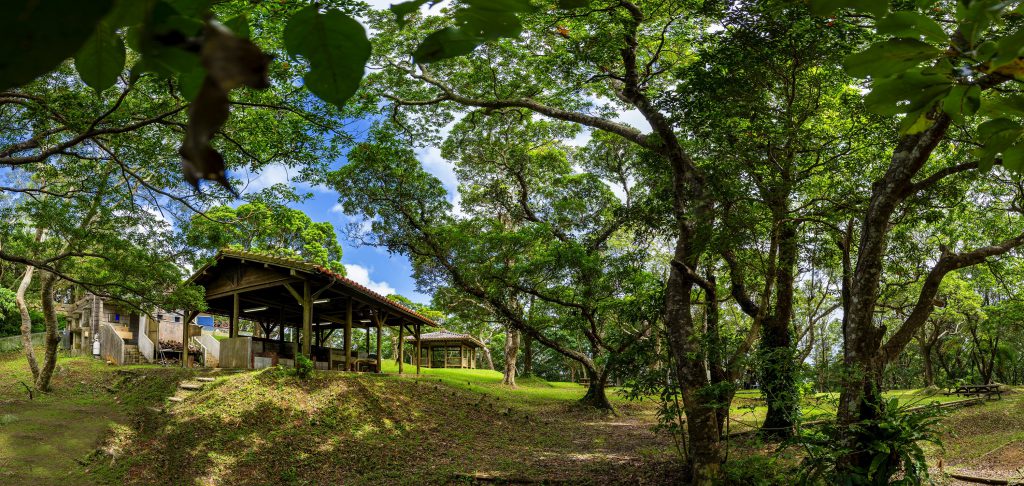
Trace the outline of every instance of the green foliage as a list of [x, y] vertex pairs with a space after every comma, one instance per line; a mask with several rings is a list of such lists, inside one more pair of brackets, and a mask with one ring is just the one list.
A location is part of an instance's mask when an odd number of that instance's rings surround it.
[[311, 376], [315, 368], [314, 362], [303, 354], [300, 353], [296, 355], [295, 364], [293, 371], [294, 375], [300, 379], [305, 380]]
[[812, 9], [822, 15], [832, 15], [837, 9], [848, 8], [869, 12], [875, 16], [875, 31], [882, 40], [846, 58], [846, 69], [851, 76], [871, 79], [871, 92], [865, 100], [870, 110], [888, 116], [904, 114], [899, 128], [902, 134], [918, 134], [932, 126], [943, 116], [958, 124], [966, 124], [977, 115], [981, 116], [975, 152], [981, 168], [987, 170], [999, 160], [1011, 172], [1024, 171], [1024, 150], [1017, 142], [1021, 135], [1019, 104], [1012, 96], [982, 96], [982, 90], [1009, 80], [1020, 79], [1024, 72], [1024, 61], [1020, 56], [1024, 47], [1024, 33], [1019, 22], [1020, 12], [1013, 4], [991, 0], [955, 2], [955, 9], [948, 3], [918, 2], [908, 10], [889, 11], [889, 2], [860, 2], [817, 0], [811, 2]]
[[92, 36], [98, 23], [114, 6], [114, 0], [79, 1], [74, 0], [39, 1], [18, 0], [4, 5], [0, 21], [0, 31], [4, 32], [5, 40], [0, 48], [0, 91], [21, 85], [53, 69], [57, 64], [71, 56]]
[[203, 215], [194, 215], [183, 229], [183, 234], [188, 245], [201, 250], [196, 256], [194, 263], [199, 263], [205, 258], [212, 257], [217, 250], [227, 247], [236, 247], [244, 250], [300, 259], [325, 267], [344, 276], [345, 269], [342, 263], [342, 249], [332, 224], [328, 222], [315, 222], [301, 210], [294, 209], [273, 201], [256, 201], [236, 206], [219, 206], [212, 208]]
[[310, 69], [304, 78], [306, 87], [316, 96], [341, 107], [356, 91], [363, 76], [363, 71], [370, 54], [370, 45], [363, 28], [357, 21], [335, 9], [321, 13], [316, 5], [303, 8], [293, 15], [284, 30], [284, 42], [291, 56], [301, 55], [309, 63]]
[[[805, 457], [801, 463], [801, 483], [806, 484], [815, 484], [821, 480], [829, 484], [870, 485], [904, 484], [911, 485], [926, 483], [929, 478], [928, 467], [922, 443], [942, 445], [939, 435], [939, 420], [945, 412], [935, 405], [912, 409], [900, 405], [898, 398], [893, 397], [876, 410], [874, 419], [860, 421], [850, 425], [851, 435], [846, 435], [837, 425], [829, 424], [788, 441], [786, 445], [796, 445], [805, 452]], [[842, 462], [852, 453], [868, 454], [871, 460], [868, 469], [852, 468]], [[864, 449], [855, 451], [849, 447], [851, 443]], [[849, 442], [854, 436], [857, 442]]]

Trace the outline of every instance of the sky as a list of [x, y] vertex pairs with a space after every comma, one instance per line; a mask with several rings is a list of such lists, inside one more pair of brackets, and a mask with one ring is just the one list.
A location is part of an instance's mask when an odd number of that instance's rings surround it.
[[[295, 183], [299, 190], [310, 195], [309, 199], [289, 206], [303, 211], [315, 221], [326, 221], [333, 224], [343, 249], [342, 261], [345, 265], [349, 278], [383, 295], [400, 294], [414, 301], [426, 304], [430, 302], [430, 296], [418, 291], [412, 276], [412, 269], [408, 259], [401, 255], [390, 254], [384, 249], [357, 245], [343, 234], [346, 225], [354, 221], [343, 213], [338, 202], [338, 193], [326, 187]], [[416, 153], [425, 170], [439, 179], [448, 193], [448, 199], [457, 205], [458, 185], [452, 163], [443, 159], [437, 147], [417, 148]], [[251, 176], [247, 191], [253, 191], [278, 183], [290, 183], [295, 173], [282, 166], [273, 166]], [[650, 126], [636, 110], [619, 114], [619, 120], [646, 132], [650, 130]], [[584, 145], [590, 138], [589, 131], [585, 131], [570, 143], [574, 145]], [[373, 8], [385, 9], [393, 2], [386, 0], [368, 0]], [[348, 127], [357, 134], [368, 127], [369, 123], [356, 123]], [[442, 7], [443, 3], [430, 9], [425, 4], [421, 9], [429, 14], [435, 13]], [[343, 157], [331, 163], [333, 168], [341, 167], [346, 161]]]

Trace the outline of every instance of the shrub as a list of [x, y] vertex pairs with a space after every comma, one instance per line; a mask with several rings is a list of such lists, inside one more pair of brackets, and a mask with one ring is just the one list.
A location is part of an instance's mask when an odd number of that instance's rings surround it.
[[315, 367], [314, 362], [304, 355], [300, 353], [296, 355], [294, 374], [300, 379], [307, 379], [312, 373]]
[[893, 398], [877, 411], [877, 418], [863, 421], [850, 426], [872, 457], [868, 469], [844, 467], [840, 461], [853, 451], [843, 442], [839, 427], [833, 424], [788, 441], [787, 445], [797, 444], [805, 449], [806, 455], [801, 464], [801, 484], [815, 484], [822, 481], [828, 484], [870, 485], [901, 484], [920, 484], [928, 482], [928, 467], [921, 442], [929, 442], [941, 446], [938, 428], [939, 418], [944, 411], [935, 405], [914, 410], [906, 407], [901, 407], [897, 398]]

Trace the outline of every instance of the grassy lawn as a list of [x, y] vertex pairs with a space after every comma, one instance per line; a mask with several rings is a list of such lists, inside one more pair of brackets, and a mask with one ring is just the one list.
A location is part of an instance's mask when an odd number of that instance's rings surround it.
[[[52, 391], [30, 400], [18, 381], [28, 381], [28, 370], [20, 354], [0, 354], [0, 388], [0, 484], [266, 484], [428, 484], [458, 482], [467, 475], [486, 474], [508, 479], [579, 484], [672, 484], [680, 473], [669, 436], [654, 434], [655, 401], [627, 402], [613, 389], [608, 392], [618, 414], [610, 415], [576, 405], [586, 389], [574, 383], [550, 383], [537, 378], [519, 379], [515, 389], [500, 385], [501, 373], [488, 370], [423, 369], [400, 376], [393, 361], [385, 365], [386, 375], [319, 372], [305, 382], [277, 369], [214, 375], [217, 379], [176, 406], [166, 401], [180, 380], [194, 376], [193, 371], [153, 366], [111, 367], [89, 358], [61, 358]], [[1019, 393], [985, 405], [956, 410], [944, 421], [946, 449], [929, 448], [932, 463], [995, 474], [1024, 457], [1024, 404]], [[733, 406], [731, 432], [758, 425], [766, 411], [758, 390], [738, 391]], [[806, 420], [834, 415], [835, 394], [806, 395], [803, 410]], [[912, 389], [889, 392], [907, 405], [958, 399]], [[734, 444], [731, 461], [774, 454], [774, 446]]]
[[53, 379], [53, 392], [45, 394], [36, 393], [31, 401], [21, 382], [31, 383], [31, 376], [23, 356], [18, 351], [0, 354], [0, 404], [0, 484], [85, 484], [93, 482], [79, 463], [98, 447], [111, 428], [128, 420], [128, 412], [141, 404], [152, 401], [147, 395], [153, 393], [152, 386], [139, 387], [132, 393], [116, 396], [107, 391], [119, 379], [111, 368], [97, 360], [60, 358]]

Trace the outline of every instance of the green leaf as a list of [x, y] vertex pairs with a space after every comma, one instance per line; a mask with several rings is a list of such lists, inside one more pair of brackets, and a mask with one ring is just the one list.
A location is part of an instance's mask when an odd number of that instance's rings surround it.
[[900, 134], [905, 135], [910, 135], [922, 132], [930, 127], [934, 124], [934, 120], [930, 116], [933, 110], [935, 103], [938, 99], [936, 98], [928, 101], [922, 108], [915, 111], [907, 113], [900, 123], [899, 130]]
[[75, 55], [75, 67], [80, 77], [85, 84], [96, 90], [97, 94], [112, 86], [125, 68], [126, 52], [124, 43], [120, 36], [111, 28], [103, 22]]
[[361, 24], [336, 9], [320, 13], [316, 6], [308, 6], [295, 13], [289, 20], [284, 31], [284, 43], [291, 56], [301, 55], [309, 62], [310, 70], [304, 78], [307, 88], [318, 97], [340, 107], [353, 95], [358, 88], [371, 52], [371, 47]]
[[509, 13], [513, 12], [522, 13], [530, 13], [538, 10], [536, 6], [532, 5], [529, 0], [463, 0], [469, 7], [469, 9], [476, 10], [498, 12]]
[[1020, 124], [1006, 118], [998, 118], [981, 123], [978, 128], [978, 141], [982, 144], [982, 148], [976, 150], [975, 154], [979, 157], [979, 167], [985, 171], [990, 169], [996, 156], [1014, 144], [1024, 132]]
[[406, 18], [418, 10], [422, 5], [426, 4], [429, 0], [413, 0], [396, 4], [392, 4], [389, 9], [396, 17], [396, 21], [399, 27], [404, 27], [407, 23]]
[[177, 77], [179, 90], [183, 97], [190, 102], [195, 100], [203, 83], [207, 72], [202, 67], [192, 71], [179, 73]]
[[877, 21], [876, 28], [878, 33], [891, 35], [897, 37], [903, 37], [917, 39], [923, 36], [927, 40], [939, 43], [948, 43], [948, 36], [941, 26], [934, 20], [917, 12], [909, 11], [901, 11], [892, 13]]
[[443, 59], [465, 55], [471, 52], [478, 46], [483, 43], [484, 39], [468, 35], [459, 29], [449, 27], [432, 33], [425, 38], [413, 53], [415, 63], [429, 63], [438, 61]]
[[558, 0], [558, 8], [563, 9], [575, 9], [580, 8], [587, 7], [591, 4], [592, 0]]
[[883, 16], [889, 9], [889, 0], [809, 0], [809, 5], [812, 13], [821, 16], [827, 16], [832, 14], [837, 10], [843, 8], [848, 8], [856, 11], [870, 13], [876, 16]]
[[1008, 170], [1015, 173], [1019, 173], [1024, 172], [1024, 144], [1014, 144], [1003, 152], [1002, 161], [1002, 165]]
[[941, 53], [939, 49], [920, 41], [912, 39], [891, 39], [887, 41], [875, 44], [863, 51], [847, 56], [844, 63], [847, 73], [856, 77], [884, 77], [903, 72], [927, 60], [933, 59]]
[[1001, 37], [998, 42], [997, 54], [991, 63], [991, 68], [997, 68], [1000, 66], [1011, 63], [1019, 57], [1024, 49], [1024, 29], [1017, 29], [1014, 33]]
[[887, 78], [878, 79], [873, 82], [871, 92], [864, 97], [865, 106], [868, 110], [881, 115], [888, 116], [919, 110], [927, 103], [946, 92], [952, 85], [951, 80], [945, 76], [934, 74], [926, 74], [919, 71], [909, 71]]
[[210, 6], [211, 0], [163, 0], [175, 8], [179, 12], [184, 15], [191, 17], [200, 17], [208, 11]]
[[947, 96], [943, 99], [942, 106], [943, 111], [955, 121], [962, 123], [965, 117], [974, 115], [980, 107], [981, 102], [980, 98], [981, 94], [981, 90], [979, 86], [975, 85], [957, 85], [952, 88]]
[[504, 37], [518, 37], [522, 31], [522, 26], [517, 16], [511, 13], [484, 11], [477, 9], [463, 9], [455, 13], [455, 19], [461, 31], [471, 37], [479, 37], [486, 40], [492, 40]]
[[74, 55], [90, 37], [103, 17], [113, 8], [114, 0], [53, 0], [47, 1], [25, 0], [12, 0], [4, 3], [3, 13], [0, 17], [0, 30], [3, 34], [3, 40], [0, 44], [0, 91], [24, 84], [53, 69], [64, 60]]
[[245, 13], [224, 21], [224, 25], [230, 29], [236, 36], [247, 39], [250, 39], [250, 32], [248, 19]]

